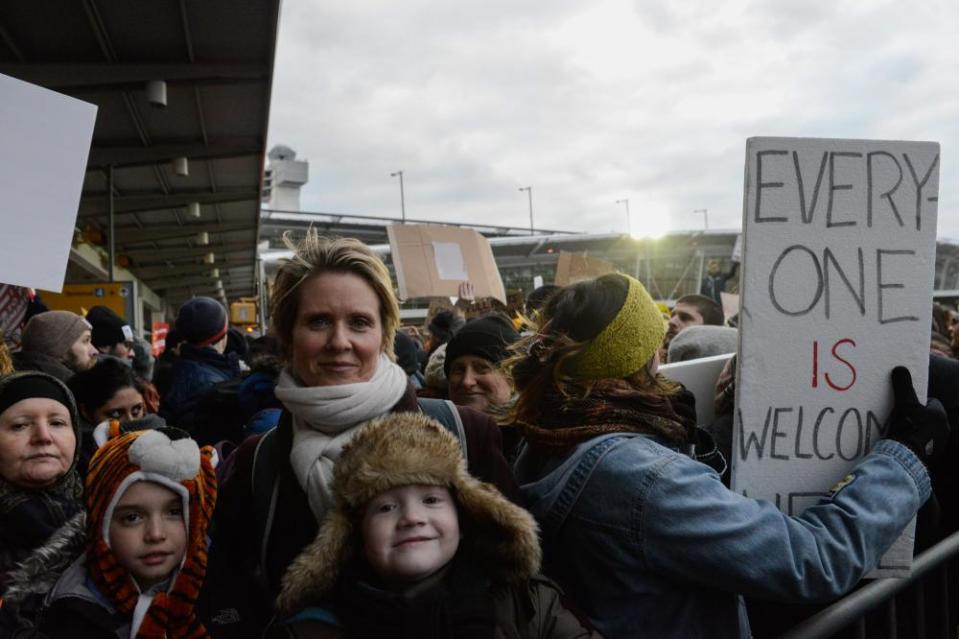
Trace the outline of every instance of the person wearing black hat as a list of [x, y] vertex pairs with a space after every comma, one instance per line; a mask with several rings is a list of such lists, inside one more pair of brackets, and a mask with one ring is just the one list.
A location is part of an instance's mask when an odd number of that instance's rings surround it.
[[198, 431], [212, 426], [207, 415], [200, 409], [204, 398], [216, 385], [241, 376], [238, 358], [235, 353], [225, 353], [229, 325], [225, 308], [217, 301], [208, 297], [196, 297], [183, 304], [178, 313], [175, 324], [176, 332], [182, 340], [179, 349], [179, 355], [173, 365], [169, 387], [162, 396], [160, 414], [170, 423], [191, 433], [194, 438], [203, 440], [202, 434]]
[[492, 313], [466, 323], [447, 344], [444, 368], [449, 382], [449, 399], [457, 404], [490, 413], [509, 400], [511, 392], [509, 383], [497, 365], [505, 358], [508, 346], [520, 338], [507, 317]]
[[[77, 470], [78, 412], [73, 396], [64, 384], [52, 376], [41, 372], [28, 371], [15, 373], [0, 378], [0, 602], [6, 591], [8, 573], [36, 548], [44, 544], [55, 531], [81, 509], [82, 482]], [[3, 626], [0, 622], [0, 635], [6, 636]]]
[[130, 326], [118, 315], [112, 310], [105, 306], [94, 306], [87, 313], [86, 318], [92, 327], [92, 342], [100, 354], [100, 358], [113, 357], [130, 366], [134, 355], [134, 335]]

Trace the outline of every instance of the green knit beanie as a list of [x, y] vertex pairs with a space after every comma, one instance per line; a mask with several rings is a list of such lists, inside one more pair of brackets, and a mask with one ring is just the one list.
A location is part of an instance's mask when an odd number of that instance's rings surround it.
[[567, 373], [576, 379], [619, 379], [627, 377], [643, 368], [661, 346], [666, 332], [666, 323], [661, 313], [642, 283], [627, 275], [622, 275], [628, 282], [628, 292], [622, 307], [613, 319], [589, 344], [585, 351], [574, 358], [567, 366]]

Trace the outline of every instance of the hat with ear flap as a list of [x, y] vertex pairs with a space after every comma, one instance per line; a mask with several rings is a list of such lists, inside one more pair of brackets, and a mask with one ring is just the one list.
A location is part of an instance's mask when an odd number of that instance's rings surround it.
[[[145, 638], [208, 636], [195, 614], [195, 606], [206, 570], [207, 556], [206, 534], [216, 500], [216, 453], [210, 445], [202, 448], [183, 431], [168, 427], [122, 433], [117, 421], [100, 424], [94, 436], [100, 446], [92, 458], [86, 479], [87, 531], [88, 545], [87, 564], [91, 577], [99, 589], [118, 611], [133, 618], [136, 626], [130, 634]], [[181, 498], [187, 535], [184, 562], [174, 571], [169, 589], [145, 598], [133, 576], [122, 567], [113, 551], [110, 539], [110, 526], [113, 512], [127, 490], [138, 482], [152, 482], [166, 488]]]
[[344, 566], [362, 546], [360, 526], [365, 508], [373, 498], [392, 488], [410, 485], [435, 485], [447, 487], [457, 504], [460, 517], [467, 519], [459, 551], [468, 550], [489, 570], [495, 583], [507, 583], [527, 579], [538, 572], [541, 558], [537, 524], [529, 513], [506, 499], [492, 485], [481, 482], [468, 474], [462, 450], [457, 439], [432, 418], [418, 413], [396, 413], [368, 422], [344, 449], [334, 469], [333, 490], [337, 501], [322, 523], [317, 537], [290, 566], [283, 578], [277, 608], [282, 614], [289, 614], [322, 600], [334, 586]]

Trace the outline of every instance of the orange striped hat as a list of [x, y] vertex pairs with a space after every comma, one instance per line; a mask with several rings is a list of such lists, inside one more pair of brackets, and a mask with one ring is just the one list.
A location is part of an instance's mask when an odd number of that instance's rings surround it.
[[[190, 638], [207, 637], [206, 631], [195, 615], [195, 605], [206, 569], [207, 559], [206, 534], [216, 500], [215, 451], [208, 446], [201, 449], [183, 430], [168, 428], [121, 433], [117, 423], [107, 430], [112, 436], [94, 453], [86, 479], [86, 491], [88, 544], [87, 565], [94, 583], [119, 611], [139, 622], [137, 637], [156, 638], [171, 636]], [[126, 491], [137, 481], [150, 481], [168, 488], [181, 496], [188, 537], [184, 563], [176, 573], [168, 590], [149, 597], [141, 592], [135, 580], [121, 565], [111, 549], [109, 531], [113, 510]]]

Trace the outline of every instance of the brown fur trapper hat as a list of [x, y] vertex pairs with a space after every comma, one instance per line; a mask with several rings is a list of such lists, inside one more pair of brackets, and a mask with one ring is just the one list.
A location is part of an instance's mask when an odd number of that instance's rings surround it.
[[420, 413], [398, 413], [370, 421], [344, 449], [334, 469], [333, 490], [337, 501], [321, 524], [318, 536], [289, 567], [283, 579], [277, 607], [281, 613], [289, 614], [321, 600], [334, 586], [343, 566], [362, 546], [360, 524], [365, 506], [376, 496], [392, 488], [411, 484], [440, 485], [448, 488], [456, 501], [463, 535], [458, 553], [468, 548], [484, 566], [488, 566], [495, 583], [506, 583], [527, 579], [539, 571], [541, 554], [536, 523], [528, 512], [509, 501], [491, 485], [481, 482], [468, 474], [459, 441], [437, 422]]

